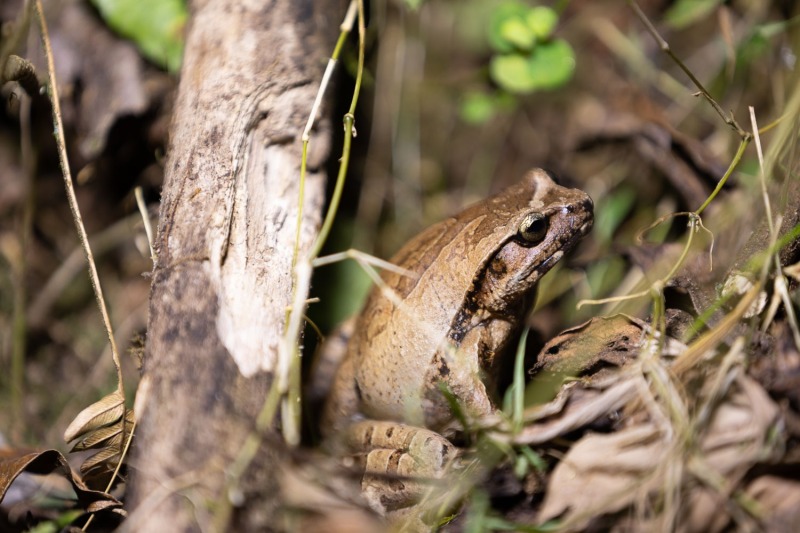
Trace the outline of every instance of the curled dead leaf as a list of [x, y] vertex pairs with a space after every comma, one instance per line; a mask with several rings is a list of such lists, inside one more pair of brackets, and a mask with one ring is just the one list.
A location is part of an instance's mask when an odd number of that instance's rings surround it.
[[126, 416], [110, 426], [104, 427], [90, 433], [76, 445], [84, 443], [83, 449], [100, 449], [97, 453], [87, 458], [81, 466], [80, 470], [84, 480], [89, 486], [103, 487], [107, 485], [122, 460], [127, 441], [132, 437], [131, 433], [134, 428], [135, 418], [132, 410], [126, 410]]
[[795, 479], [790, 479], [773, 475], [765, 475], [757, 478], [747, 486], [746, 494], [759, 505], [764, 524], [764, 531], [793, 531], [800, 522], [800, 483]]
[[[513, 439], [514, 444], [521, 445], [541, 444], [586, 426], [621, 409], [636, 396], [636, 386], [633, 380], [622, 380], [603, 390], [588, 388], [576, 383], [572, 386], [566, 386], [555, 400], [544, 406], [538, 406], [525, 412], [526, 425]], [[544, 413], [551, 415], [533, 423], [527, 422]], [[560, 406], [559, 412], [553, 413]]]
[[56, 450], [33, 451], [12, 449], [0, 451], [0, 501], [3, 500], [9, 487], [18, 476], [24, 472], [41, 475], [55, 474], [63, 477], [69, 481], [75, 491], [79, 501], [85, 510], [96, 503], [103, 509], [121, 508], [121, 502], [115, 498], [104, 492], [89, 489], [80, 478], [73, 473], [65, 457]]
[[655, 469], [664, 461], [669, 448], [663, 445], [664, 436], [650, 423], [606, 435], [598, 434], [589, 434], [573, 445], [564, 458], [556, 467], [548, 486], [548, 490], [539, 517], [543, 522], [560, 516], [567, 530], [581, 529], [594, 516], [619, 511], [632, 503], [639, 489], [645, 490], [653, 486]]
[[[755, 381], [743, 375], [738, 375], [715, 410], [709, 423], [694, 439], [687, 439], [687, 433], [679, 428], [658, 427], [651, 420], [637, 423], [612, 434], [588, 434], [575, 443], [554, 469], [539, 517], [543, 521], [559, 518], [568, 530], [585, 528], [594, 518], [633, 507], [645, 516], [649, 510], [661, 508], [660, 516], [648, 516], [656, 529], [673, 529], [675, 524], [688, 531], [717, 531], [727, 526], [731, 517], [720, 511], [720, 499], [726, 501], [737, 489], [745, 473], [756, 464], [767, 459], [783, 447], [777, 425], [779, 408]], [[687, 494], [679, 513], [678, 506], [658, 506], [653, 498], [669, 502], [670, 495]]]
[[101, 486], [107, 482], [119, 463], [121, 453], [118, 448], [104, 448], [90, 457], [82, 464], [80, 469], [84, 479], [87, 484]]
[[118, 389], [81, 411], [71, 423], [66, 430], [64, 436], [65, 442], [70, 442], [89, 432], [93, 431], [116, 422], [122, 418], [125, 412], [124, 398], [120, 390]]
[[87, 485], [94, 487], [103, 487], [107, 485], [122, 460], [125, 447], [135, 423], [135, 418], [133, 410], [125, 410], [124, 397], [119, 389], [86, 408], [74, 419], [65, 432], [65, 440], [69, 441], [79, 439], [72, 447], [71, 452], [83, 451], [91, 449], [99, 449], [97, 453], [88, 458], [81, 466], [81, 472]]
[[135, 418], [133, 410], [127, 410], [125, 416], [124, 425], [121, 419], [110, 425], [96, 429], [96, 430], [86, 433], [83, 438], [77, 441], [73, 446], [69, 452], [83, 451], [103, 447], [115, 447], [119, 448], [123, 443], [123, 437], [127, 435], [135, 420]]
[[624, 365], [627, 360], [635, 357], [644, 339], [648, 326], [641, 320], [621, 314], [608, 317], [596, 317], [582, 324], [566, 330], [548, 342], [541, 351], [536, 364], [530, 371], [531, 374], [543, 372], [571, 375], [578, 375], [600, 364], [618, 367]]

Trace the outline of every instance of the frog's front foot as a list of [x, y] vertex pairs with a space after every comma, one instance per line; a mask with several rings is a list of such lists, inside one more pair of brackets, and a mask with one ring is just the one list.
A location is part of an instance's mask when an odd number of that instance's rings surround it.
[[408, 517], [414, 514], [413, 507], [419, 504], [426, 491], [446, 473], [448, 466], [457, 458], [457, 448], [441, 435], [428, 429], [386, 421], [364, 420], [352, 424], [346, 431], [346, 443], [348, 450], [363, 462], [362, 491], [368, 503], [374, 510], [387, 517]]

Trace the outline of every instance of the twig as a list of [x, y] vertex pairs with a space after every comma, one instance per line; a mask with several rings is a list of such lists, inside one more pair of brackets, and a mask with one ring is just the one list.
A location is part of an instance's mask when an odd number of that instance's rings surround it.
[[726, 123], [730, 126], [744, 139], [749, 139], [751, 134], [742, 129], [735, 119], [732, 112], [727, 114], [705, 88], [702, 83], [698, 80], [687, 66], [675, 55], [667, 41], [663, 39], [656, 29], [634, 0], [628, 0], [629, 4], [635, 13], [659, 45], [660, 49], [670, 57], [685, 73], [699, 90], [699, 94], [703, 96]]
[[771, 241], [775, 241], [775, 227], [772, 215], [771, 203], [768, 196], [764, 166], [764, 160], [760, 137], [755, 112], [753, 106], [748, 106], [749, 110], [756, 148], [759, 164], [759, 181], [764, 202], [768, 227], [770, 232]]
[[736, 167], [737, 167], [752, 136], [742, 138], [738, 149], [734, 157], [725, 173], [718, 183], [714, 190], [699, 208], [694, 213], [699, 216], [705, 209], [716, 197], [724, 186]]
[[93, 256], [86, 231], [83, 223], [73, 185], [65, 143], [65, 138], [58, 93], [53, 54], [41, 0], [35, 0], [35, 8], [45, 52], [49, 80], [48, 91], [52, 106], [56, 141], [68, 202], [78, 234], [86, 256], [89, 269], [90, 280], [94, 291], [112, 351], [112, 356], [116, 368], [118, 385], [120, 392], [123, 388], [122, 374], [118, 350], [116, 345], [110, 320]]
[[354, 125], [354, 116], [363, 76], [365, 48], [365, 26], [363, 8], [363, 0], [353, 0], [358, 6], [358, 21], [359, 43], [358, 66], [355, 85], [350, 107], [344, 118], [344, 127], [345, 131], [343, 151], [336, 184], [326, 216], [319, 234], [309, 256], [311, 260], [318, 256], [331, 230], [341, 197], [349, 164], [352, 138], [356, 136]]
[[[771, 307], [773, 312], [767, 314], [762, 325], [762, 331], [765, 331], [774, 316], [774, 311], [779, 301], [783, 302], [785, 311], [796, 346], [800, 346], [800, 329], [794, 309], [794, 305], [789, 294], [787, 282], [783, 271], [778, 252], [781, 248], [776, 248], [772, 256], [775, 267], [775, 273], [773, 301], [777, 304]], [[767, 189], [764, 160], [759, 131], [755, 114], [754, 107], [749, 107], [752, 128], [756, 146], [759, 163], [759, 180], [761, 187], [770, 234], [770, 241], [773, 249], [777, 240], [776, 224], [772, 217], [771, 204]]]

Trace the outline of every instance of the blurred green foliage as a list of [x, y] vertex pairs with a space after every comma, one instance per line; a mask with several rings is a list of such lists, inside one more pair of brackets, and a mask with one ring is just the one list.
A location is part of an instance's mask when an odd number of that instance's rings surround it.
[[528, 94], [538, 90], [552, 89], [562, 86], [571, 79], [575, 68], [575, 56], [571, 46], [565, 40], [552, 38], [552, 34], [558, 22], [558, 14], [552, 9], [542, 6], [531, 7], [516, 1], [507, 1], [498, 5], [493, 12], [489, 23], [488, 40], [495, 53], [490, 62], [490, 76], [503, 89], [515, 94]]
[[490, 119], [493, 115], [499, 111], [511, 111], [515, 109], [517, 105], [516, 99], [511, 95], [504, 92], [500, 92], [489, 94], [477, 91], [471, 91], [464, 94], [461, 104], [460, 115], [462, 120], [471, 124], [480, 124], [485, 122]]
[[187, 17], [187, 8], [184, 0], [92, 0], [93, 5], [97, 8], [106, 23], [115, 31], [134, 42], [145, 57], [161, 67], [173, 72], [179, 69], [182, 58], [184, 43], [183, 31]]
[[667, 24], [676, 29], [680, 29], [688, 26], [698, 21], [706, 16], [719, 5], [723, 3], [723, 0], [678, 0], [669, 8], [665, 14], [665, 20]]
[[[465, 38], [476, 39], [479, 27], [492, 53], [488, 68], [489, 77], [501, 89], [492, 93], [472, 90], [462, 98], [461, 119], [468, 123], [479, 124], [488, 121], [499, 112], [516, 108], [517, 97], [529, 95], [537, 91], [554, 89], [564, 86], [573, 76], [576, 63], [574, 51], [565, 40], [552, 37], [560, 19], [556, 10], [543, 6], [531, 6], [517, 0], [508, 0], [495, 4], [468, 8], [470, 16], [465, 17], [467, 22], [474, 21], [465, 33]], [[480, 20], [480, 24], [475, 25], [474, 20]]]

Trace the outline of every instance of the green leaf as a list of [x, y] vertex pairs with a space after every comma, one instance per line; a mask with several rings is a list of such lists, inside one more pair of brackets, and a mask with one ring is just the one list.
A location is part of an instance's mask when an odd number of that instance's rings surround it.
[[530, 9], [526, 15], [525, 19], [528, 27], [538, 41], [543, 41], [550, 37], [558, 21], [558, 14], [551, 8], [543, 6], [538, 6]]
[[513, 380], [512, 386], [513, 390], [511, 419], [514, 431], [518, 432], [522, 429], [523, 423], [525, 388], [525, 377], [526, 375], [524, 366], [525, 354], [525, 349], [529, 332], [529, 328], [526, 327], [523, 331], [519, 341], [515, 358]]
[[742, 41], [738, 48], [737, 55], [737, 69], [741, 68], [743, 69], [751, 63], [757, 60], [770, 50], [768, 39], [761, 32], [757, 30]]
[[170, 71], [176, 71], [180, 66], [184, 44], [183, 31], [187, 17], [187, 8], [184, 0], [91, 0], [108, 25], [117, 32], [135, 43], [145, 57]]
[[526, 458], [522, 456], [518, 456], [515, 460], [513, 469], [515, 477], [518, 479], [523, 479], [527, 474], [529, 470], [529, 464], [526, 459]]
[[513, 23], [510, 29], [506, 25], [511, 21], [517, 20], [521, 26], [526, 26], [526, 31], [530, 34], [530, 30], [527, 28], [526, 17], [531, 8], [514, 0], [504, 2], [498, 5], [491, 15], [488, 26], [488, 38], [490, 45], [496, 52], [506, 53], [513, 52], [518, 45], [513, 41], [509, 39], [505, 32], [510, 32], [512, 39], [514, 36]]
[[523, 50], [529, 50], [535, 45], [535, 36], [528, 25], [520, 18], [514, 17], [503, 21], [499, 28], [500, 36], [506, 41]]
[[572, 77], [575, 67], [575, 57], [571, 46], [564, 40], [559, 39], [538, 45], [531, 55], [529, 71], [529, 75], [535, 89], [550, 89], [562, 86]]
[[514, 93], [529, 93], [536, 89], [536, 81], [531, 75], [528, 55], [512, 54], [493, 57], [490, 63], [490, 74], [492, 78], [499, 86], [508, 91]]
[[698, 21], [706, 16], [715, 8], [724, 1], [722, 0], [678, 0], [669, 8], [665, 14], [665, 20], [667, 24], [676, 29], [684, 28]]
[[492, 117], [496, 111], [496, 105], [494, 99], [490, 96], [483, 93], [475, 92], [465, 94], [460, 111], [460, 115], [463, 121], [470, 124], [480, 124], [484, 123]]
[[519, 451], [525, 457], [529, 464], [533, 466], [537, 471], [543, 474], [547, 471], [547, 464], [545, 460], [528, 446], [522, 446]]
[[[610, 243], [613, 235], [625, 219], [630, 213], [636, 202], [636, 193], [633, 188], [623, 186], [608, 193], [603, 201], [603, 208], [597, 210], [599, 215], [595, 218], [595, 222], [593, 230], [599, 242], [606, 243]], [[668, 224], [663, 225], [668, 228]]]

